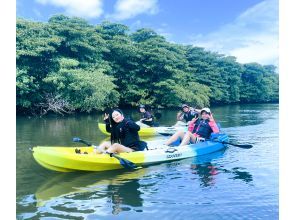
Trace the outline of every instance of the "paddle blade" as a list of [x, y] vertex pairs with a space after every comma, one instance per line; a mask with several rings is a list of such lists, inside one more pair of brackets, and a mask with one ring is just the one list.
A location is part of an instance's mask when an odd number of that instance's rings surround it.
[[130, 161], [120, 158], [119, 161], [122, 166], [127, 169], [132, 170], [137, 168], [137, 166], [133, 163]]
[[253, 147], [253, 145], [239, 145], [239, 147], [249, 149]]
[[73, 142], [77, 142], [86, 144], [88, 146], [92, 146], [92, 144], [87, 142], [88, 141], [83, 140], [78, 137], [74, 137], [72, 140]]
[[125, 168], [131, 170], [137, 169], [138, 168], [135, 164], [128, 160], [120, 157], [113, 153], [110, 153], [110, 157], [114, 157], [119, 160], [120, 164]]
[[247, 149], [249, 149], [253, 147], [253, 145], [245, 144], [240, 145], [242, 144], [235, 144], [227, 142], [222, 141], [221, 143], [230, 145], [242, 148]]
[[78, 137], [75, 137], [71, 140], [74, 142], [80, 142], [82, 140]]

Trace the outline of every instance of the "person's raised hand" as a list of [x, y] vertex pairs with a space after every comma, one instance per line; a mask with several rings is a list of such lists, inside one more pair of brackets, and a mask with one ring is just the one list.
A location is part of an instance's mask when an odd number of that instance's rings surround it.
[[209, 120], [211, 121], [215, 121], [214, 120], [212, 112], [209, 116]]
[[196, 121], [198, 117], [195, 117], [191, 119], [191, 122], [195, 122]]
[[104, 116], [103, 120], [104, 119], [105, 120], [109, 118], [109, 114], [105, 113]]

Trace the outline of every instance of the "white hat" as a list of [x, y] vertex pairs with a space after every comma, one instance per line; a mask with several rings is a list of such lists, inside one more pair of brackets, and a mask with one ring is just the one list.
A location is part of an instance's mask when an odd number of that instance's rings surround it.
[[190, 107], [186, 104], [182, 104], [181, 108], [183, 108], [188, 107], [188, 108]]
[[211, 110], [208, 108], [205, 108], [201, 109], [201, 115], [204, 110], [206, 113], [211, 113]]

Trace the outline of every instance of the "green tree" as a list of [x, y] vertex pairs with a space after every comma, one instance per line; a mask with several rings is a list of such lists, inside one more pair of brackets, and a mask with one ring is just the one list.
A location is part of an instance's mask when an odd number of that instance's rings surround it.
[[229, 87], [226, 83], [225, 79], [222, 74], [223, 70], [219, 65], [219, 59], [223, 56], [216, 53], [209, 52], [204, 50], [204, 48], [194, 47], [189, 47], [187, 51], [187, 57], [192, 73], [192, 79], [201, 84], [208, 86], [210, 89], [210, 95], [211, 99], [210, 99], [213, 104], [221, 104], [229, 102], [229, 94], [228, 87]]
[[244, 71], [242, 75], [242, 84], [240, 88], [241, 90], [241, 98], [240, 96], [242, 102], [268, 102], [277, 101], [278, 91], [278, 74], [274, 73], [273, 68], [269, 68], [268, 66], [263, 66], [257, 63], [250, 63], [244, 65]]
[[103, 52], [107, 51], [106, 42], [96, 30], [95, 27], [87, 23], [84, 19], [76, 18], [77, 17], [70, 18], [63, 15], [57, 15], [50, 18], [48, 23], [48, 27], [53, 30], [55, 35], [59, 36], [61, 41], [57, 49], [59, 57], [65, 57], [77, 59], [79, 62], [79, 67], [83, 68], [104, 67], [108, 65], [103, 59]]
[[116, 23], [106, 22], [93, 26], [83, 19], [61, 15], [54, 15], [47, 23], [35, 22], [17, 18], [16, 29], [16, 56], [17, 72], [16, 76], [17, 112], [32, 112], [44, 114], [51, 111], [63, 114], [75, 111], [87, 111], [100, 110], [118, 105], [122, 106], [136, 106], [140, 103], [148, 104], [154, 107], [175, 107], [184, 102], [199, 108], [206, 106], [219, 104], [263, 102], [277, 102], [279, 98], [279, 78], [274, 65], [261, 65], [257, 63], [239, 64], [234, 57], [208, 51], [201, 47], [171, 43], [151, 29], [143, 28], [131, 33], [126, 25]]
[[59, 67], [59, 64], [56, 58], [57, 53], [56, 48], [60, 43], [61, 39], [53, 34], [54, 31], [45, 24], [38, 22], [32, 22], [21, 19], [17, 19], [16, 40], [16, 57], [17, 73], [16, 82], [17, 88], [16, 92], [17, 98], [17, 105], [18, 109], [22, 109], [34, 108], [34, 105], [38, 103], [42, 100], [40, 93], [42, 93], [43, 85], [42, 79], [52, 72], [58, 71]]
[[227, 92], [228, 93], [223, 93], [226, 97], [223, 98], [224, 103], [236, 103], [240, 101], [240, 93], [241, 79], [241, 75], [243, 71], [243, 66], [240, 64], [236, 62], [236, 58], [231, 56], [227, 56], [229, 57], [222, 57], [218, 59], [217, 60], [217, 65], [219, 68], [220, 73], [222, 78], [223, 79], [226, 86], [225, 88]]
[[97, 70], [95, 71], [86, 71], [82, 69], [62, 69], [57, 73], [52, 74], [44, 79], [47, 84], [52, 87], [51, 91], [55, 97], [59, 97], [66, 101], [71, 109], [83, 111], [90, 112], [94, 110], [103, 110], [107, 107], [111, 107], [117, 104], [119, 97], [115, 84], [113, 84], [113, 78], [108, 76]]

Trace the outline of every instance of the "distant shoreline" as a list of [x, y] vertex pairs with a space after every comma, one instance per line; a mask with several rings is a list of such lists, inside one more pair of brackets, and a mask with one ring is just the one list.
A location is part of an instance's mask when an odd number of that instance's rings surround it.
[[[96, 110], [98, 111], [86, 112], [75, 111], [69, 114], [65, 114], [63, 115], [52, 112], [50, 112], [44, 116], [45, 117], [48, 116], [57, 116], [64, 117], [72, 115], [87, 115], [98, 114], [102, 114], [106, 111], [100, 111]], [[209, 107], [212, 108], [225, 106], [250, 105], [269, 104], [279, 104], [279, 102], [266, 102], [258, 103], [254, 102], [256, 103], [240, 103], [222, 104], [214, 104]], [[175, 110], [178, 111], [181, 109], [178, 107], [167, 107], [165, 108], [152, 108], [152, 111], [171, 110]], [[26, 114], [22, 112], [17, 112], [16, 115], [17, 116], [39, 117], [43, 117], [40, 115]], [[117, 108], [120, 108], [124, 110], [135, 110], [138, 108], [134, 107], [121, 106]]]

